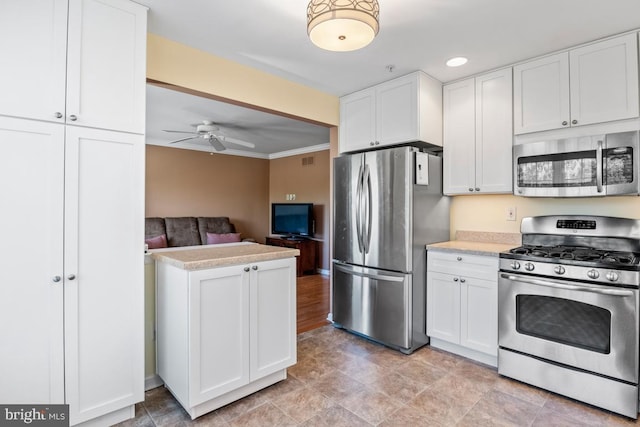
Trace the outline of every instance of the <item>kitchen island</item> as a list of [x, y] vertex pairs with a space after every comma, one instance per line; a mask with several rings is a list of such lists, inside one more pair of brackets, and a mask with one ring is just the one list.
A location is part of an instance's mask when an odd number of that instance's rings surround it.
[[157, 323], [157, 352], [158, 374], [167, 387], [193, 419], [286, 378], [286, 368], [296, 363], [296, 260], [299, 250], [248, 243], [238, 243], [198, 247], [159, 252], [152, 255], [156, 261]]

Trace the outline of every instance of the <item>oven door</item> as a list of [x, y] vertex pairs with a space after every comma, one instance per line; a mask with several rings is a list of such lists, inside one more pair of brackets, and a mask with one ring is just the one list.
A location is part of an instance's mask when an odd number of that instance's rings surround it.
[[508, 349], [599, 374], [637, 384], [638, 380], [638, 290], [549, 279], [501, 272], [499, 279], [499, 346]]

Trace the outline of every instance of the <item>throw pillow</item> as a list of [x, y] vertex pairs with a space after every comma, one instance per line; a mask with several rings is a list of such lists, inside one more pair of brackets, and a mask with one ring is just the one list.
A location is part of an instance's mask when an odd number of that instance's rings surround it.
[[240, 233], [224, 233], [220, 234], [216, 233], [211, 233], [207, 232], [207, 244], [231, 243], [235, 242], [239, 242], [241, 241], [240, 237]]
[[145, 239], [145, 243], [147, 244], [149, 249], [152, 249], [167, 248], [167, 239], [165, 234], [161, 234], [161, 235]]

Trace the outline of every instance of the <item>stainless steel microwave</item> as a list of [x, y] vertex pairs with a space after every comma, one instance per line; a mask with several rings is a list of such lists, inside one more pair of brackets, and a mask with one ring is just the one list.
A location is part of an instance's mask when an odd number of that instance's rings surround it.
[[514, 194], [519, 196], [540, 197], [586, 197], [631, 194], [639, 195], [640, 189], [638, 175], [640, 169], [639, 164], [638, 131], [631, 131], [601, 135], [524, 143], [514, 146]]

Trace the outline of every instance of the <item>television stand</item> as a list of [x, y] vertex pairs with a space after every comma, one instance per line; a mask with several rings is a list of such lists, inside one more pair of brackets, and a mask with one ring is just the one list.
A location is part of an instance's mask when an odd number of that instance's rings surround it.
[[285, 247], [297, 249], [300, 251], [300, 255], [296, 259], [296, 272], [297, 276], [301, 276], [305, 273], [315, 274], [317, 269], [317, 258], [318, 254], [317, 243], [315, 240], [303, 238], [295, 238], [291, 239], [290, 237], [266, 237], [266, 245]]

